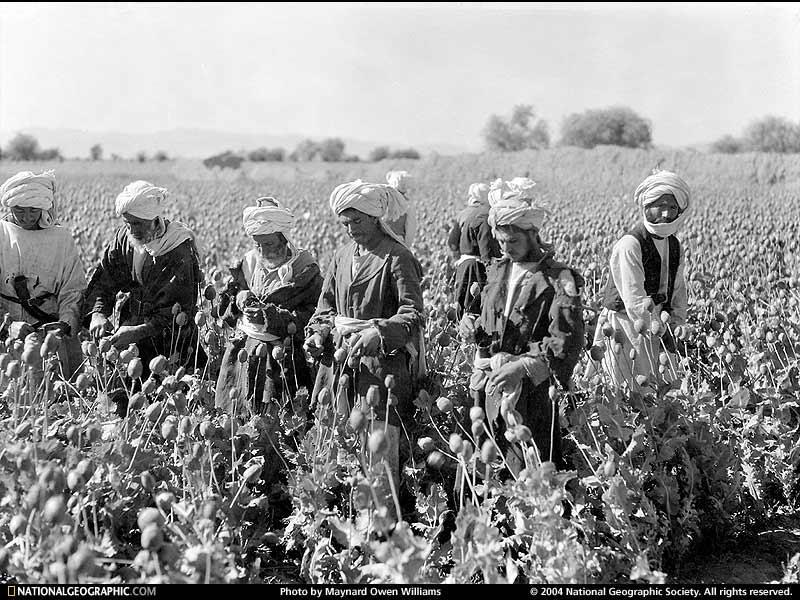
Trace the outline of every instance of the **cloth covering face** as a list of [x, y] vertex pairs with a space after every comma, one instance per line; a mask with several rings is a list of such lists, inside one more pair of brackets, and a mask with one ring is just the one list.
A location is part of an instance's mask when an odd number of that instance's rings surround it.
[[[652, 234], [662, 237], [673, 235], [678, 231], [690, 213], [690, 190], [688, 185], [684, 180], [674, 173], [669, 171], [658, 171], [645, 179], [636, 189], [634, 193], [634, 199], [639, 209], [645, 228]], [[652, 223], [648, 221], [644, 213], [644, 209], [665, 194], [672, 194], [675, 198], [681, 212], [675, 220], [669, 223]]]
[[168, 190], [155, 186], [147, 181], [139, 180], [128, 184], [116, 198], [115, 207], [117, 216], [127, 213], [139, 219], [152, 220], [162, 215], [162, 203], [166, 197]]
[[0, 188], [0, 204], [7, 209], [16, 207], [40, 209], [42, 213], [38, 223], [40, 228], [45, 229], [52, 227], [56, 224], [57, 218], [55, 191], [55, 172], [51, 170], [36, 174], [30, 171], [19, 172], [4, 182]]

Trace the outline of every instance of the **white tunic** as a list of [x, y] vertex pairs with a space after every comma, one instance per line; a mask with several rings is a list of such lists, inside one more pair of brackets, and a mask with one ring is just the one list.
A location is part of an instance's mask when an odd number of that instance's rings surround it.
[[[0, 225], [0, 293], [17, 298], [13, 279], [19, 275], [26, 275], [28, 290], [32, 299], [49, 292], [56, 295], [47, 299], [38, 307], [46, 313], [58, 315], [58, 320], [71, 324], [73, 336], [78, 331], [80, 320], [80, 306], [86, 283], [83, 265], [76, 245], [69, 230], [61, 226], [37, 230], [26, 230], [6, 220], [1, 220]], [[0, 297], [0, 311], [9, 313], [13, 321], [25, 321], [32, 324], [40, 321], [28, 313], [18, 304]]]
[[[659, 381], [670, 381], [680, 375], [677, 357], [664, 349], [659, 336], [639, 335], [634, 328], [634, 321], [641, 319], [648, 331], [653, 319], [660, 319], [662, 305], [655, 306], [645, 290], [645, 278], [641, 248], [637, 239], [631, 235], [625, 235], [614, 246], [610, 260], [611, 277], [625, 306], [625, 311], [602, 310], [593, 343], [606, 349], [601, 366], [614, 385], [640, 391], [655, 387]], [[684, 261], [682, 253], [675, 278], [671, 303], [670, 328], [685, 324], [687, 316], [688, 298], [684, 273]], [[661, 272], [659, 284], [659, 293], [666, 294], [668, 285], [669, 261], [668, 240], [652, 238], [661, 259]], [[618, 352], [614, 352], [614, 339], [606, 338], [602, 330], [606, 323], [610, 324], [617, 333], [621, 346]], [[664, 373], [660, 373], [659, 356], [664, 353], [669, 360]], [[636, 382], [636, 375], [648, 376], [648, 383], [643, 386]], [[595, 369], [595, 363], [590, 363], [587, 375], [591, 375]]]

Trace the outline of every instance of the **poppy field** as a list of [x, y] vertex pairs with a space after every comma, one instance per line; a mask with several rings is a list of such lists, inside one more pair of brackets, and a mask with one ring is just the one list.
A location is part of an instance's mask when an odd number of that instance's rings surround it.
[[[169, 190], [165, 216], [181, 220], [196, 232], [205, 280], [195, 318], [208, 362], [180, 364], [171, 356], [155, 358], [145, 381], [135, 346], [118, 352], [105, 340], [82, 339], [83, 365], [71, 379], [61, 376], [55, 354], [60, 341], [52, 335], [12, 340], [4, 324], [0, 357], [0, 571], [19, 582], [484, 583], [659, 583], [677, 581], [691, 561], [745, 538], [777, 518], [798, 520], [800, 500], [800, 157], [749, 154], [729, 156], [605, 148], [588, 151], [574, 149], [315, 166], [245, 165], [241, 171], [212, 171], [185, 163], [54, 164], [61, 223], [71, 228], [89, 273], [120, 220], [113, 213], [114, 198], [130, 180], [146, 179]], [[419, 230], [412, 249], [423, 265], [428, 372], [415, 397], [416, 417], [402, 427], [400, 482], [389, 477], [385, 433], [371, 424], [385, 416], [350, 408], [336, 393], [311, 401], [304, 391], [257, 409], [234, 395], [230, 414], [214, 409], [215, 377], [228, 332], [218, 312], [229, 264], [251, 247], [241, 225], [241, 210], [260, 196], [273, 195], [293, 210], [298, 222], [290, 241], [316, 255], [323, 270], [345, 237], [327, 205], [334, 186], [357, 177], [382, 182], [386, 170], [407, 169], [413, 177], [408, 196], [417, 206]], [[505, 412], [506, 440], [523, 448], [527, 467], [515, 478], [499, 477], [505, 461], [491, 424], [467, 393], [474, 349], [459, 339], [452, 285], [453, 262], [445, 241], [452, 219], [465, 204], [469, 183], [518, 176], [534, 178], [538, 196], [550, 206], [541, 237], [554, 245], [557, 258], [583, 273], [587, 348], [569, 388], [551, 385], [569, 469], [559, 471], [530, 444], [530, 431], [512, 410]], [[686, 250], [690, 322], [672, 333], [678, 341], [679, 365], [652, 356], [655, 369], [678, 377], [668, 386], [654, 376], [650, 395], [612, 390], [596, 365], [621, 348], [609, 326], [602, 345], [592, 345], [611, 247], [637, 220], [632, 190], [657, 165], [678, 172], [692, 188], [693, 213], [678, 235]], [[800, 552], [780, 557], [782, 574], [752, 581], [798, 581]], [[279, 346], [255, 349], [286, 361], [293, 355]], [[173, 313], [176, 334], [188, 318], [178, 305]], [[30, 165], [0, 164], [2, 178]], [[120, 415], [114, 399], [125, 396], [128, 406]], [[662, 336], [661, 326], [640, 335]], [[278, 468], [280, 480], [263, 474]]]

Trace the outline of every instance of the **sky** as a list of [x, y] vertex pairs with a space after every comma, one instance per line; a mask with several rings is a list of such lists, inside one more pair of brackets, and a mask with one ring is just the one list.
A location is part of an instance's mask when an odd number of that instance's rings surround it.
[[0, 8], [0, 131], [20, 131], [30, 128], [58, 128], [139, 133], [185, 128], [242, 133], [301, 134], [316, 138], [338, 136], [400, 144], [449, 143], [475, 151], [482, 147], [481, 130], [491, 114], [510, 115], [513, 105], [528, 104], [547, 121], [554, 141], [567, 114], [624, 104], [651, 121], [656, 145], [680, 146], [709, 142], [727, 133], [738, 135], [751, 120], [770, 114], [800, 121], [800, 3], [635, 4], [359, 3], [294, 4], [290, 3], [93, 3], [4, 3]]

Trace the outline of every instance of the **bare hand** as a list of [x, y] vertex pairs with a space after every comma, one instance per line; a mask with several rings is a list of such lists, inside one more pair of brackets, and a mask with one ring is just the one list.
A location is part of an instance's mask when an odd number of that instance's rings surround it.
[[109, 324], [107, 317], [101, 313], [95, 312], [92, 316], [91, 322], [89, 328], [91, 335], [95, 338], [100, 338], [105, 334]]
[[467, 313], [462, 318], [459, 325], [459, 333], [463, 341], [467, 343], [470, 343], [474, 342], [475, 334], [475, 315]]
[[243, 310], [243, 314], [249, 322], [257, 324], [265, 324], [264, 314], [261, 308], [249, 307]]
[[125, 349], [132, 343], [137, 343], [143, 336], [140, 326], [121, 326], [110, 338], [111, 343], [118, 349]]
[[321, 356], [324, 342], [323, 336], [319, 333], [315, 333], [306, 339], [304, 345], [305, 350], [312, 358], [317, 359]]
[[381, 340], [379, 331], [374, 327], [370, 327], [360, 333], [357, 338], [351, 346], [350, 355], [355, 357], [366, 356], [373, 356], [377, 355], [380, 348]]
[[509, 361], [496, 370], [492, 371], [487, 380], [487, 390], [496, 388], [504, 392], [510, 392], [516, 388], [520, 383], [525, 374], [525, 370], [521, 361]]

